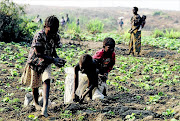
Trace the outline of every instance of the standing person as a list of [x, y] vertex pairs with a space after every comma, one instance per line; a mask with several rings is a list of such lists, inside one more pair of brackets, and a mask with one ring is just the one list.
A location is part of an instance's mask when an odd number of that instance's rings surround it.
[[[101, 81], [103, 81], [100, 83], [105, 83], [106, 85], [106, 81], [108, 77], [108, 74], [112, 69], [115, 63], [115, 54], [114, 50], [115, 46], [115, 42], [113, 38], [108, 37], [104, 39], [103, 44], [103, 48], [96, 52], [93, 56], [93, 58], [97, 65], [98, 73], [101, 77]], [[104, 96], [107, 96], [106, 91], [106, 89], [104, 89], [102, 93], [103, 93]]]
[[137, 55], [140, 55], [141, 49], [141, 30], [139, 30], [141, 23], [141, 18], [139, 14], [136, 12], [138, 12], [138, 8], [137, 7], [133, 7], [133, 11], [132, 9], [134, 15], [131, 19], [131, 29], [129, 31], [130, 35], [131, 34], [130, 38], [129, 47], [129, 52], [128, 54], [132, 53], [134, 55], [137, 51]]
[[40, 18], [38, 14], [37, 16], [32, 22], [38, 23], [38, 27], [42, 27], [43, 22], [41, 18]]
[[68, 14], [66, 14], [66, 18], [65, 22], [66, 24], [70, 22], [70, 20]]
[[[82, 102], [87, 94], [89, 94], [89, 98], [92, 99], [92, 90], [96, 87], [98, 86], [98, 81], [96, 69], [96, 65], [92, 58], [89, 54], [85, 54], [81, 56], [79, 61], [74, 68], [74, 87], [73, 96], [72, 94], [73, 101], [77, 102], [78, 101]], [[84, 92], [80, 98], [80, 99], [79, 101], [79, 97], [75, 94], [78, 87], [79, 79], [79, 70], [82, 73], [86, 74], [88, 78], [88, 89]]]
[[80, 23], [79, 24], [79, 19], [77, 19], [76, 24], [78, 27]]
[[60, 22], [62, 27], [66, 26], [65, 25], [65, 21], [63, 15], [62, 18]]
[[122, 31], [123, 28], [123, 24], [124, 24], [122, 17], [119, 22], [119, 25]]
[[[59, 22], [58, 18], [53, 15], [46, 18], [44, 27], [45, 28], [40, 31], [34, 36], [26, 65], [23, 73], [21, 79], [22, 82], [31, 86], [33, 94], [34, 104], [35, 102], [35, 108], [42, 111], [42, 115], [46, 117], [48, 117], [47, 109], [48, 107], [48, 102], [50, 86], [50, 80], [52, 79], [51, 74], [51, 65], [53, 62], [56, 66], [60, 67], [64, 66], [65, 62], [66, 61], [60, 58], [59, 58], [56, 52], [56, 47], [60, 47], [61, 45], [60, 40], [60, 36], [57, 34], [59, 26]], [[38, 102], [39, 92], [39, 88], [42, 84], [43, 88], [43, 107], [40, 106]]]

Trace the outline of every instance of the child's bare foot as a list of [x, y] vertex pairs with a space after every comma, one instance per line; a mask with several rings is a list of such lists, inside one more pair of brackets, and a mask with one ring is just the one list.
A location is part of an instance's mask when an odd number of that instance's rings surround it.
[[47, 109], [42, 108], [42, 113], [41, 113], [44, 117], [48, 117], [49, 116], [47, 112]]
[[37, 110], [39, 110], [39, 112], [42, 108], [43, 107], [37, 104], [35, 104], [36, 111]]

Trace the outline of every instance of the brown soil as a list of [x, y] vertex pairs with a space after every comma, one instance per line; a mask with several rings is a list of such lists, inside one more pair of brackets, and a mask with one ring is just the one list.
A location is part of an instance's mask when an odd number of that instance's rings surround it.
[[[47, 118], [40, 116], [40, 112], [36, 110], [34, 106], [23, 107], [24, 97], [26, 93], [25, 89], [18, 89], [23, 86], [19, 83], [20, 76], [11, 79], [7, 77], [11, 74], [1, 71], [0, 76], [0, 89], [6, 90], [5, 94], [0, 92], [0, 97], [6, 96], [9, 94], [14, 93], [14, 98], [19, 98], [20, 102], [13, 104], [0, 102], [0, 120], [31, 120], [27, 118], [30, 114], [32, 115], [39, 116], [38, 119], [43, 121], [44, 120], [75, 120], [104, 121], [109, 120], [118, 121], [125, 120], [125, 116], [135, 113], [136, 120], [142, 120], [146, 121], [153, 120], [153, 121], [160, 120], [164, 120], [164, 118], [169, 119], [173, 117], [163, 117], [162, 112], [169, 108], [173, 109], [177, 113], [172, 116], [179, 120], [180, 118], [180, 88], [179, 83], [175, 85], [164, 85], [161, 89], [157, 88], [150, 90], [145, 90], [141, 89], [132, 83], [130, 82], [134, 80], [130, 80], [126, 83], [121, 84], [131, 90], [129, 92], [123, 91], [117, 91], [114, 86], [109, 86], [107, 95], [106, 99], [87, 102], [84, 102], [84, 104], [75, 103], [67, 105], [63, 103], [63, 94], [61, 90], [55, 88], [56, 82], [51, 82], [50, 99], [51, 101], [57, 103], [49, 108], [48, 113], [51, 115]], [[180, 55], [176, 51], [172, 51], [164, 49], [157, 48], [157, 47], [146, 46], [142, 48], [142, 53], [141, 57], [136, 58], [155, 58], [159, 60], [165, 58], [170, 64], [174, 64], [174, 60], [180, 61]], [[80, 43], [80, 45], [74, 44], [88, 50], [90, 49], [94, 52], [101, 48], [102, 48], [102, 42], [85, 41]], [[155, 95], [161, 91], [166, 92], [167, 96], [162, 98], [155, 104], [146, 104], [148, 96]], [[127, 56], [128, 50], [128, 45], [118, 44], [115, 49], [117, 56]], [[64, 110], [68, 110], [74, 115], [69, 117], [62, 114], [66, 111]], [[68, 40], [62, 40], [62, 44], [72, 44], [72, 41]], [[14, 67], [8, 67], [3, 64], [0, 64], [1, 68], [6, 68], [8, 71]], [[134, 74], [137, 78], [142, 76], [138, 71]], [[62, 74], [60, 80], [64, 80], [65, 76]], [[0, 53], [4, 52], [1, 45]], [[11, 88], [7, 87], [7, 83], [10, 83]], [[22, 74], [23, 68], [18, 71]], [[18, 108], [15, 111], [14, 105]], [[135, 97], [140, 96], [139, 99]], [[152, 75], [157, 77], [158, 75]], [[16, 48], [13, 49], [16, 50]]]

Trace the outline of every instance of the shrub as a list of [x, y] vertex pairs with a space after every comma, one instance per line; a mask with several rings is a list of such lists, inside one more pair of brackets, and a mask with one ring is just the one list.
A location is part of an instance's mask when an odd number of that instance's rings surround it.
[[180, 32], [176, 32], [172, 29], [168, 31], [166, 28], [166, 31], [164, 35], [166, 37], [172, 39], [180, 39]]
[[100, 20], [96, 19], [94, 20], [89, 21], [89, 23], [87, 25], [87, 30], [91, 33], [93, 34], [100, 33], [102, 32], [104, 28], [103, 29], [104, 25]]
[[25, 6], [22, 6], [8, 0], [2, 0], [0, 3], [0, 23], [1, 21], [0, 28], [1, 28], [0, 35], [0, 40], [3, 41], [8, 42], [15, 41], [13, 42], [27, 41], [31, 40], [35, 31], [39, 28], [37, 24], [36, 26], [36, 23], [32, 23], [30, 19], [25, 18], [25, 11], [24, 13]]
[[17, 40], [17, 39], [19, 36], [21, 31], [19, 26], [19, 22], [20, 24], [23, 20], [19, 17], [22, 15], [25, 15], [24, 8], [23, 6], [18, 5], [13, 2], [11, 2], [8, 0], [2, 0], [4, 1], [0, 2], [0, 18], [2, 22], [1, 26], [0, 39], [7, 42], [12, 41]]
[[155, 11], [153, 14], [153, 16], [159, 16], [165, 14], [161, 11]]
[[67, 33], [73, 30], [75, 33], [80, 33], [81, 31], [80, 32], [80, 27], [75, 24], [77, 23], [73, 22], [69, 24], [67, 24], [67, 29], [68, 27]]
[[152, 35], [152, 37], [157, 38], [159, 37], [163, 37], [164, 35], [163, 31], [156, 29], [155, 30]]

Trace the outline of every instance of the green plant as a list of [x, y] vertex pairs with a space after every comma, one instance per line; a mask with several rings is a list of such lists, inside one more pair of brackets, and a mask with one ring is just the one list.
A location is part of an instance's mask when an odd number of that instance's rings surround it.
[[166, 109], [166, 111], [162, 113], [162, 115], [171, 117], [172, 116], [175, 114], [174, 110]]
[[165, 32], [166, 31], [164, 35], [164, 37], [172, 39], [180, 39], [180, 32], [177, 32], [172, 29], [168, 31], [166, 28]]
[[112, 115], [116, 115], [115, 114], [114, 112], [110, 110], [109, 112], [108, 110], [108, 114]]
[[1, 26], [0, 39], [7, 42], [14, 41], [18, 41], [18, 39], [22, 33], [21, 33], [24, 28], [22, 28], [19, 26], [23, 21], [24, 20], [20, 17], [25, 15], [25, 11], [24, 10], [25, 6], [22, 6], [15, 3], [9, 0], [2, 0], [0, 3], [0, 13], [2, 17], [2, 20], [3, 22]]
[[8, 97], [4, 97], [2, 101], [5, 102], [9, 102], [10, 100], [10, 98]]
[[154, 95], [156, 96], [149, 96], [149, 102], [154, 103], [158, 102], [161, 97], [158, 95]]
[[27, 116], [29, 117], [28, 118], [35, 121], [38, 121], [38, 117], [37, 117], [32, 114]]
[[85, 116], [79, 116], [78, 119], [78, 121], [84, 121], [85, 120]]
[[126, 115], [125, 119], [128, 120], [135, 120], [135, 113], [130, 114], [132, 115]]
[[159, 16], [165, 14], [161, 11], [155, 11], [153, 14], [153, 16]]
[[66, 111], [60, 113], [60, 115], [59, 115], [61, 119], [67, 118], [71, 118], [72, 116], [72, 112], [68, 110], [64, 110]]
[[155, 29], [152, 35], [152, 37], [156, 38], [159, 37], [163, 37], [164, 35], [163, 31], [156, 29]]
[[90, 20], [88, 24], [87, 25], [87, 30], [92, 33], [94, 34], [99, 33], [101, 33], [102, 32], [104, 28], [104, 24], [102, 23], [103, 22], [97, 19], [93, 19], [95, 20]]
[[142, 97], [138, 95], [137, 94], [136, 99], [140, 100], [141, 98]]

